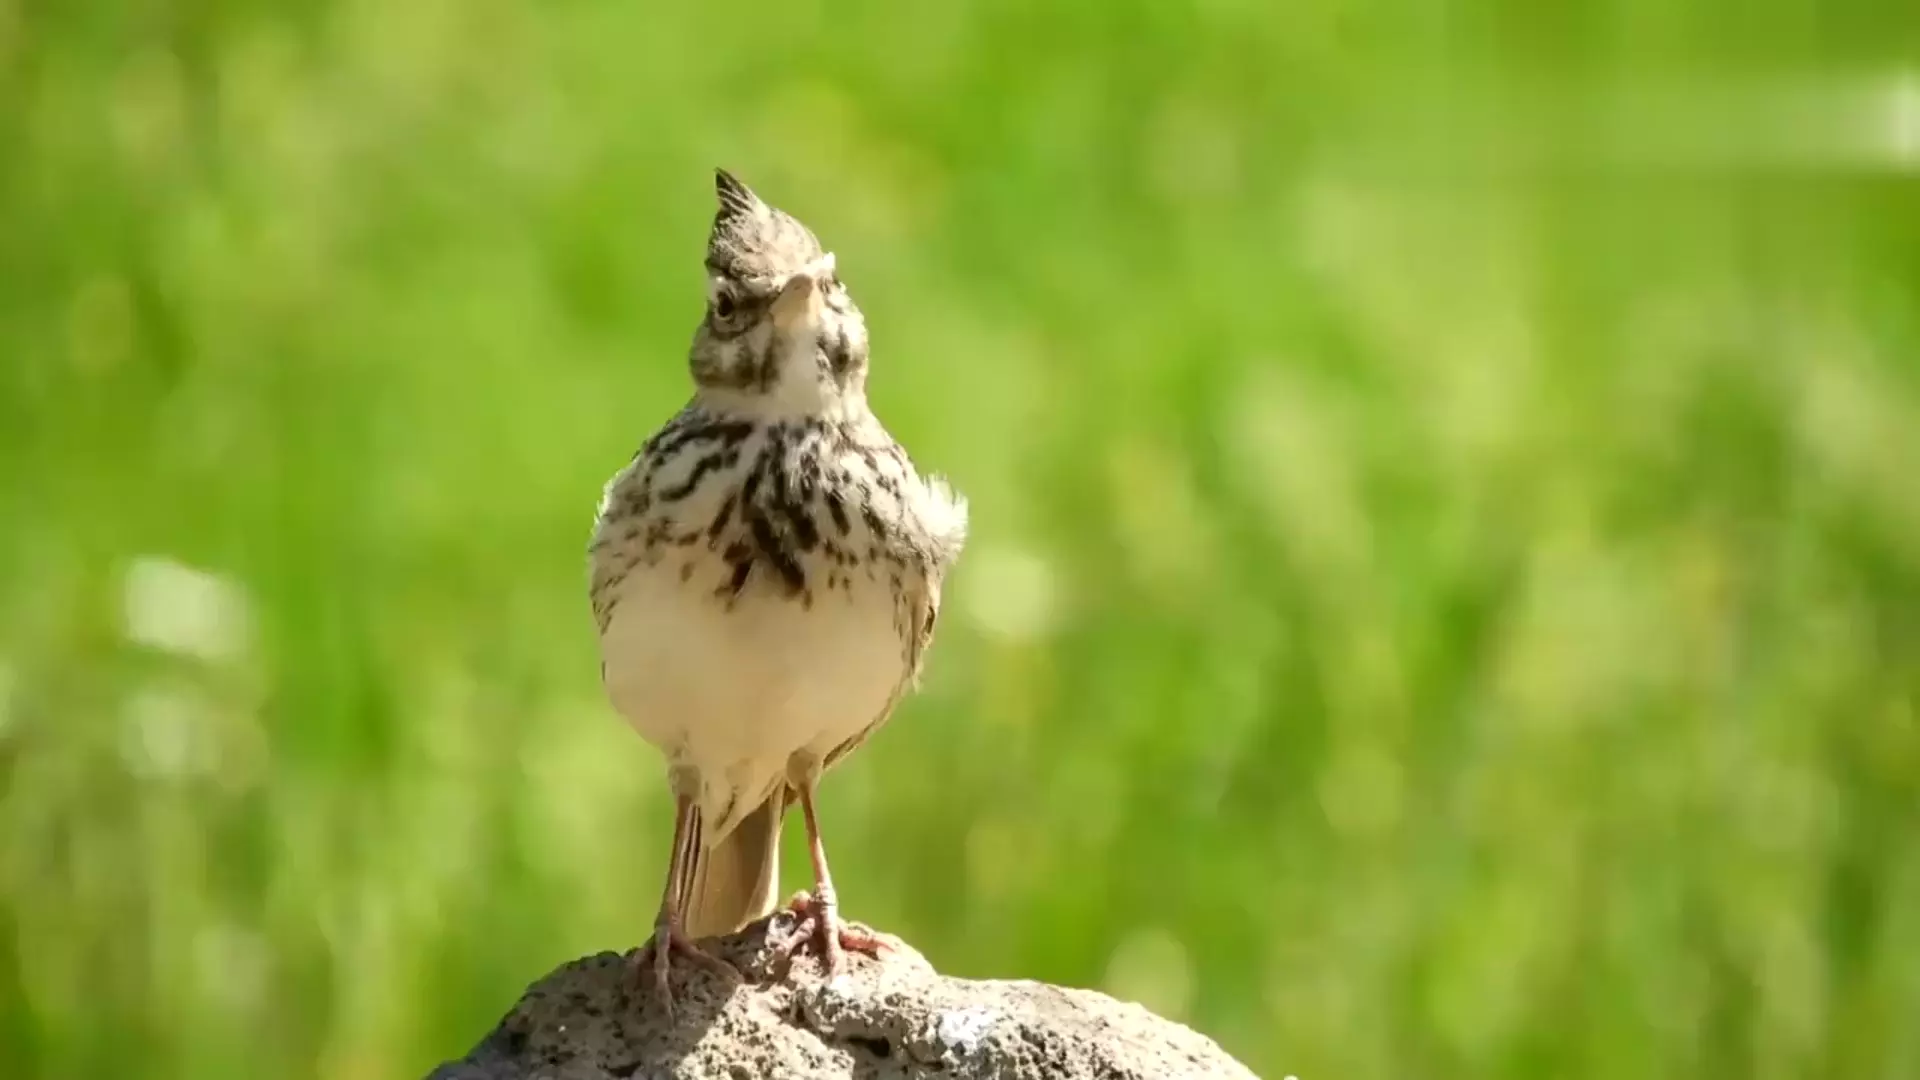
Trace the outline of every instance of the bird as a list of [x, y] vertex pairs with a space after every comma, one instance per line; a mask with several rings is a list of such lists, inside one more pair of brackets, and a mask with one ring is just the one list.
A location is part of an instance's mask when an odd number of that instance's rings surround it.
[[785, 812], [797, 802], [804, 818], [814, 886], [790, 903], [798, 921], [783, 949], [791, 959], [810, 948], [829, 977], [849, 950], [879, 957], [886, 942], [841, 918], [815, 807], [819, 780], [880, 728], [919, 680], [940, 612], [943, 586], [967, 539], [967, 500], [941, 475], [924, 475], [874, 414], [868, 400], [869, 343], [864, 316], [814, 232], [723, 168], [715, 170], [716, 211], [705, 251], [706, 305], [687, 354], [692, 396], [603, 488], [589, 550], [589, 596], [598, 631], [602, 685], [615, 711], [665, 758], [674, 814], [669, 863], [651, 937], [632, 957], [671, 1012], [669, 973], [673, 956], [737, 977], [738, 971], [696, 942], [732, 932], [778, 909], [778, 846]]

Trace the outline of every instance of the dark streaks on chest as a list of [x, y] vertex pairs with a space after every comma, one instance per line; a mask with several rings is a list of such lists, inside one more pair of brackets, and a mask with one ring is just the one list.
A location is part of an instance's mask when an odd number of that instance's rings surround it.
[[[766, 430], [766, 443], [745, 476], [733, 504], [751, 550], [750, 561], [764, 564], [790, 597], [807, 597], [809, 581], [802, 555], [818, 548], [821, 537], [810, 504], [819, 496], [819, 441], [809, 426], [778, 423]], [[735, 567], [735, 590], [745, 587], [747, 573]]]
[[709, 526], [706, 533], [710, 547], [717, 545], [720, 538], [725, 532], [735, 510], [739, 498], [738, 494], [729, 494], [724, 500], [720, 509]]
[[777, 573], [790, 594], [799, 594], [806, 586], [806, 574], [795, 552], [782, 540], [767, 514], [755, 508], [747, 516], [747, 524], [758, 559], [764, 562]]
[[753, 433], [755, 426], [750, 420], [713, 420], [700, 413], [683, 414], [643, 445], [640, 454], [656, 462], [670, 458], [695, 443], [719, 442], [722, 449], [735, 449]]
[[677, 502], [687, 497], [699, 488], [701, 481], [707, 474], [720, 468], [727, 463], [727, 452], [714, 452], [698, 460], [679, 484], [659, 492], [658, 497], [661, 502], [668, 503]]
[[[862, 567], [866, 579], [875, 580], [874, 567], [900, 546], [902, 524], [894, 520], [894, 507], [906, 504], [899, 452], [855, 426], [810, 419], [771, 422], [719, 421], [699, 413], [695, 419], [655, 438], [645, 452], [656, 462], [672, 452], [693, 459], [687, 472], [670, 488], [653, 490], [653, 502], [661, 506], [680, 502], [714, 480], [714, 471], [732, 468], [744, 454], [751, 455], [733, 490], [721, 493], [709, 519], [673, 538], [683, 544], [697, 539], [720, 556], [725, 569], [712, 593], [730, 606], [757, 586], [808, 605], [823, 582], [828, 590], [852, 587], [852, 568]], [[884, 571], [876, 581], [892, 584]], [[869, 535], [849, 544], [862, 530]]]
[[801, 551], [810, 552], [818, 547], [820, 539], [818, 528], [802, 503], [787, 503], [782, 505], [781, 509], [788, 519], [789, 526], [796, 543]]
[[771, 509], [782, 518], [799, 549], [804, 552], [813, 550], [819, 546], [819, 533], [810, 511], [810, 504], [818, 486], [805, 470], [807, 462], [803, 459], [790, 467], [778, 470], [771, 492], [773, 497]]
[[757, 492], [762, 480], [762, 476], [773, 467], [771, 450], [763, 450], [743, 481], [737, 498], [743, 508], [755, 505]]
[[[639, 483], [622, 494], [622, 507], [628, 516], [644, 515], [657, 503], [670, 503], [683, 500], [695, 492], [706, 477], [715, 470], [730, 467], [738, 462], [741, 446], [757, 429], [752, 421], [717, 419], [701, 411], [684, 411], [643, 445], [635, 457], [647, 466], [635, 470]], [[682, 481], [668, 488], [656, 490], [655, 483], [662, 466], [682, 456], [702, 452]]]
[[838, 487], [831, 483], [826, 486], [824, 500], [830, 517], [837, 532], [843, 537], [851, 533], [851, 523], [845, 504], [845, 496]]
[[628, 517], [641, 517], [647, 514], [652, 505], [651, 486], [643, 482], [639, 487], [625, 491], [619, 501], [619, 509], [622, 515]]
[[750, 556], [733, 562], [729, 580], [723, 591], [730, 597], [737, 598], [744, 589], [753, 566], [753, 562]]

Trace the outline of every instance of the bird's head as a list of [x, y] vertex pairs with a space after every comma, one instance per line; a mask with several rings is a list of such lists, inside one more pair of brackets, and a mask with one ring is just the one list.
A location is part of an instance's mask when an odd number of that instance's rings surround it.
[[707, 307], [691, 347], [690, 364], [694, 380], [703, 396], [728, 398], [755, 410], [797, 415], [828, 414], [863, 402], [868, 352], [865, 320], [837, 275], [834, 255], [824, 250], [812, 231], [792, 216], [771, 206], [726, 170], [716, 170], [717, 211], [706, 252]]

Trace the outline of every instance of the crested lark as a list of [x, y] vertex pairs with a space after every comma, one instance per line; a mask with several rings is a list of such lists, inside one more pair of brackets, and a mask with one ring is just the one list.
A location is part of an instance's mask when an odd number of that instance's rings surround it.
[[867, 406], [868, 341], [863, 317], [814, 234], [721, 169], [715, 178], [719, 206], [706, 253], [707, 307], [689, 350], [694, 396], [605, 488], [591, 547], [591, 602], [599, 628], [604, 686], [618, 712], [665, 755], [676, 808], [670, 863], [653, 936], [636, 959], [650, 958], [657, 991], [671, 1009], [667, 975], [671, 954], [727, 969], [692, 940], [733, 931], [776, 907], [778, 838], [785, 809], [799, 801], [807, 828], [815, 887], [796, 907], [806, 916], [789, 947], [814, 943], [829, 974], [844, 948], [875, 952], [878, 939], [851, 930], [839, 917], [813, 803], [818, 778], [877, 728], [915, 681], [935, 626], [943, 579], [966, 538], [966, 503], [940, 479], [924, 479]]

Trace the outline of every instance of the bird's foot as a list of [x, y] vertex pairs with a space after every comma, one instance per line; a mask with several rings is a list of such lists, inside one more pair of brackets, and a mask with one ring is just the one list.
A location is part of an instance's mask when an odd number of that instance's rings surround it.
[[669, 1021], [673, 1018], [673, 995], [669, 982], [670, 957], [676, 954], [706, 968], [724, 980], [736, 983], [745, 981], [736, 967], [697, 945], [675, 926], [663, 920], [656, 925], [653, 937], [630, 957], [630, 966], [635, 975], [650, 980], [654, 996], [660, 1001]]
[[851, 925], [840, 918], [835, 900], [830, 892], [824, 895], [800, 892], [788, 903], [788, 910], [798, 917], [798, 921], [777, 950], [785, 959], [785, 971], [790, 974], [793, 959], [811, 946], [816, 950], [822, 974], [830, 978], [838, 971], [844, 952], [857, 952], [880, 960], [897, 947], [893, 940], [868, 929]]

